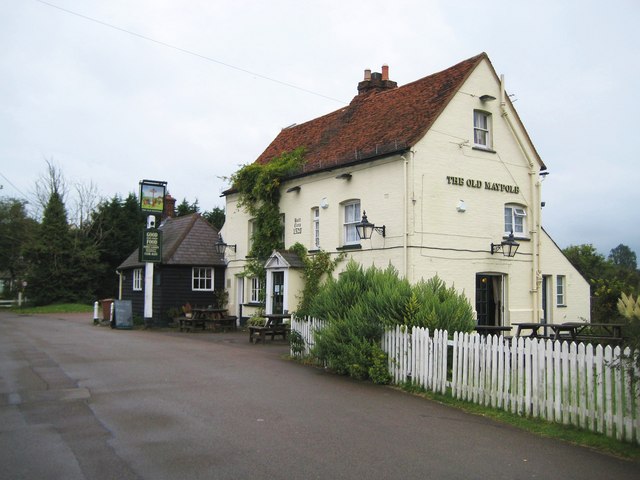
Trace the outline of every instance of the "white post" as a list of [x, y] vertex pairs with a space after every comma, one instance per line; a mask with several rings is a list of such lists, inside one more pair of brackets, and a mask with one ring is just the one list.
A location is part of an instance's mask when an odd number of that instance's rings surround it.
[[[145, 326], [150, 326], [153, 321], [153, 288], [154, 266], [153, 262], [145, 262], [145, 275], [144, 298], [144, 320]], [[149, 215], [147, 219], [147, 229], [155, 227], [155, 215]]]
[[94, 325], [97, 325], [99, 322], [99, 302], [95, 300], [94, 304], [93, 317], [93, 321]]

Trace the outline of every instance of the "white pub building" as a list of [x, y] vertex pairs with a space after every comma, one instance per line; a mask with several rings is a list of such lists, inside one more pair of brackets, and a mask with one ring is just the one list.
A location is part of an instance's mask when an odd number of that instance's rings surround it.
[[[518, 322], [562, 323], [568, 321], [589, 321], [590, 312], [589, 286], [542, 227], [541, 184], [547, 168], [539, 156], [487, 55], [483, 53], [449, 68], [400, 87], [390, 79], [387, 65], [378, 73], [367, 70], [350, 105], [311, 121], [283, 129], [256, 161], [264, 164], [283, 153], [302, 146], [306, 148], [304, 171], [283, 182], [280, 209], [284, 219], [284, 244], [288, 247], [299, 241], [312, 253], [321, 249], [335, 255], [343, 252], [365, 267], [373, 264], [383, 268], [391, 264], [412, 283], [438, 275], [446, 284], [464, 292], [474, 307], [478, 325], [508, 326]], [[226, 222], [221, 233], [227, 244], [236, 248], [226, 250], [226, 280], [232, 313], [248, 317], [259, 304], [259, 288], [266, 288], [266, 313], [296, 312], [302, 283], [300, 258], [287, 252], [274, 252], [267, 264], [266, 285], [242, 275], [251, 242], [252, 219], [237, 205], [238, 193], [226, 191]], [[356, 226], [370, 227], [363, 239], [356, 232]], [[340, 262], [334, 276], [348, 263]]]

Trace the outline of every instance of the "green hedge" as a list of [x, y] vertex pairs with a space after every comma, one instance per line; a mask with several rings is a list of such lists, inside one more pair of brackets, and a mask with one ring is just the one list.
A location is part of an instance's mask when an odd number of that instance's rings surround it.
[[377, 383], [387, 383], [390, 379], [386, 367], [386, 356], [379, 347], [384, 328], [400, 325], [426, 327], [432, 330], [439, 329], [447, 330], [451, 334], [455, 331], [472, 331], [474, 326], [473, 311], [468, 299], [452, 287], [448, 289], [444, 282], [437, 277], [412, 285], [405, 279], [399, 278], [397, 270], [391, 266], [385, 269], [379, 269], [374, 266], [364, 269], [352, 260], [337, 279], [330, 278], [319, 290], [309, 309], [310, 315], [328, 321], [327, 327], [316, 333], [314, 354], [337, 372], [361, 379], [371, 379]]

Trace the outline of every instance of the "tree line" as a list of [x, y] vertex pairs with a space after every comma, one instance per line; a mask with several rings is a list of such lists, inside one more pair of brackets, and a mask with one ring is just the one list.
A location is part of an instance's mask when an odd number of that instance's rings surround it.
[[622, 297], [623, 292], [626, 296], [632, 295], [636, 299], [640, 291], [640, 272], [637, 267], [637, 255], [628, 246], [621, 244], [611, 250], [607, 257], [597, 251], [593, 245], [589, 244], [567, 246], [563, 252], [572, 264], [590, 284], [591, 302], [591, 321], [595, 323], [611, 323], [622, 321], [621, 314], [617, 307], [618, 302]]
[[[124, 198], [116, 194], [112, 198], [92, 201], [96, 196], [94, 186], [77, 189], [78, 201], [71, 221], [65, 201], [67, 188], [60, 170], [48, 162], [48, 174], [36, 184], [36, 195], [42, 207], [41, 211], [29, 212], [26, 200], [0, 196], [0, 277], [4, 282], [2, 297], [15, 298], [21, 292], [35, 305], [59, 303], [90, 303], [98, 299], [117, 296], [118, 278], [114, 270], [139, 246], [142, 230], [146, 224], [146, 215], [140, 211], [137, 195], [131, 192]], [[225, 223], [224, 209], [218, 207], [206, 212], [201, 212], [197, 199], [191, 203], [185, 198], [175, 207], [174, 216], [199, 213], [218, 229]]]

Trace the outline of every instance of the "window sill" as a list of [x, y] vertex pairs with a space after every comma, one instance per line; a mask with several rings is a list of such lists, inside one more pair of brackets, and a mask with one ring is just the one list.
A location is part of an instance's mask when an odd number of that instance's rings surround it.
[[565, 304], [561, 305], [556, 305], [557, 308], [567, 308], [567, 305]]
[[258, 302], [251, 302], [243, 304], [243, 306], [252, 307], [264, 307], [265, 305], [264, 303]]
[[308, 252], [306, 253], [312, 254], [317, 253], [321, 251], [320, 249], [311, 249], [313, 250], [308, 250]]
[[474, 150], [481, 151], [495, 154], [496, 152], [496, 151], [490, 148], [479, 146], [476, 145], [471, 148]]
[[359, 244], [351, 244], [347, 245], [344, 245], [336, 248], [336, 250], [340, 251], [345, 250], [353, 250], [362, 249], [361, 245]]
[[[522, 237], [514, 236], [514, 239], [518, 241], [523, 241], [527, 242], [531, 241], [531, 238], [529, 237]], [[503, 239], [506, 240], [508, 239], [510, 234], [503, 234]]]

